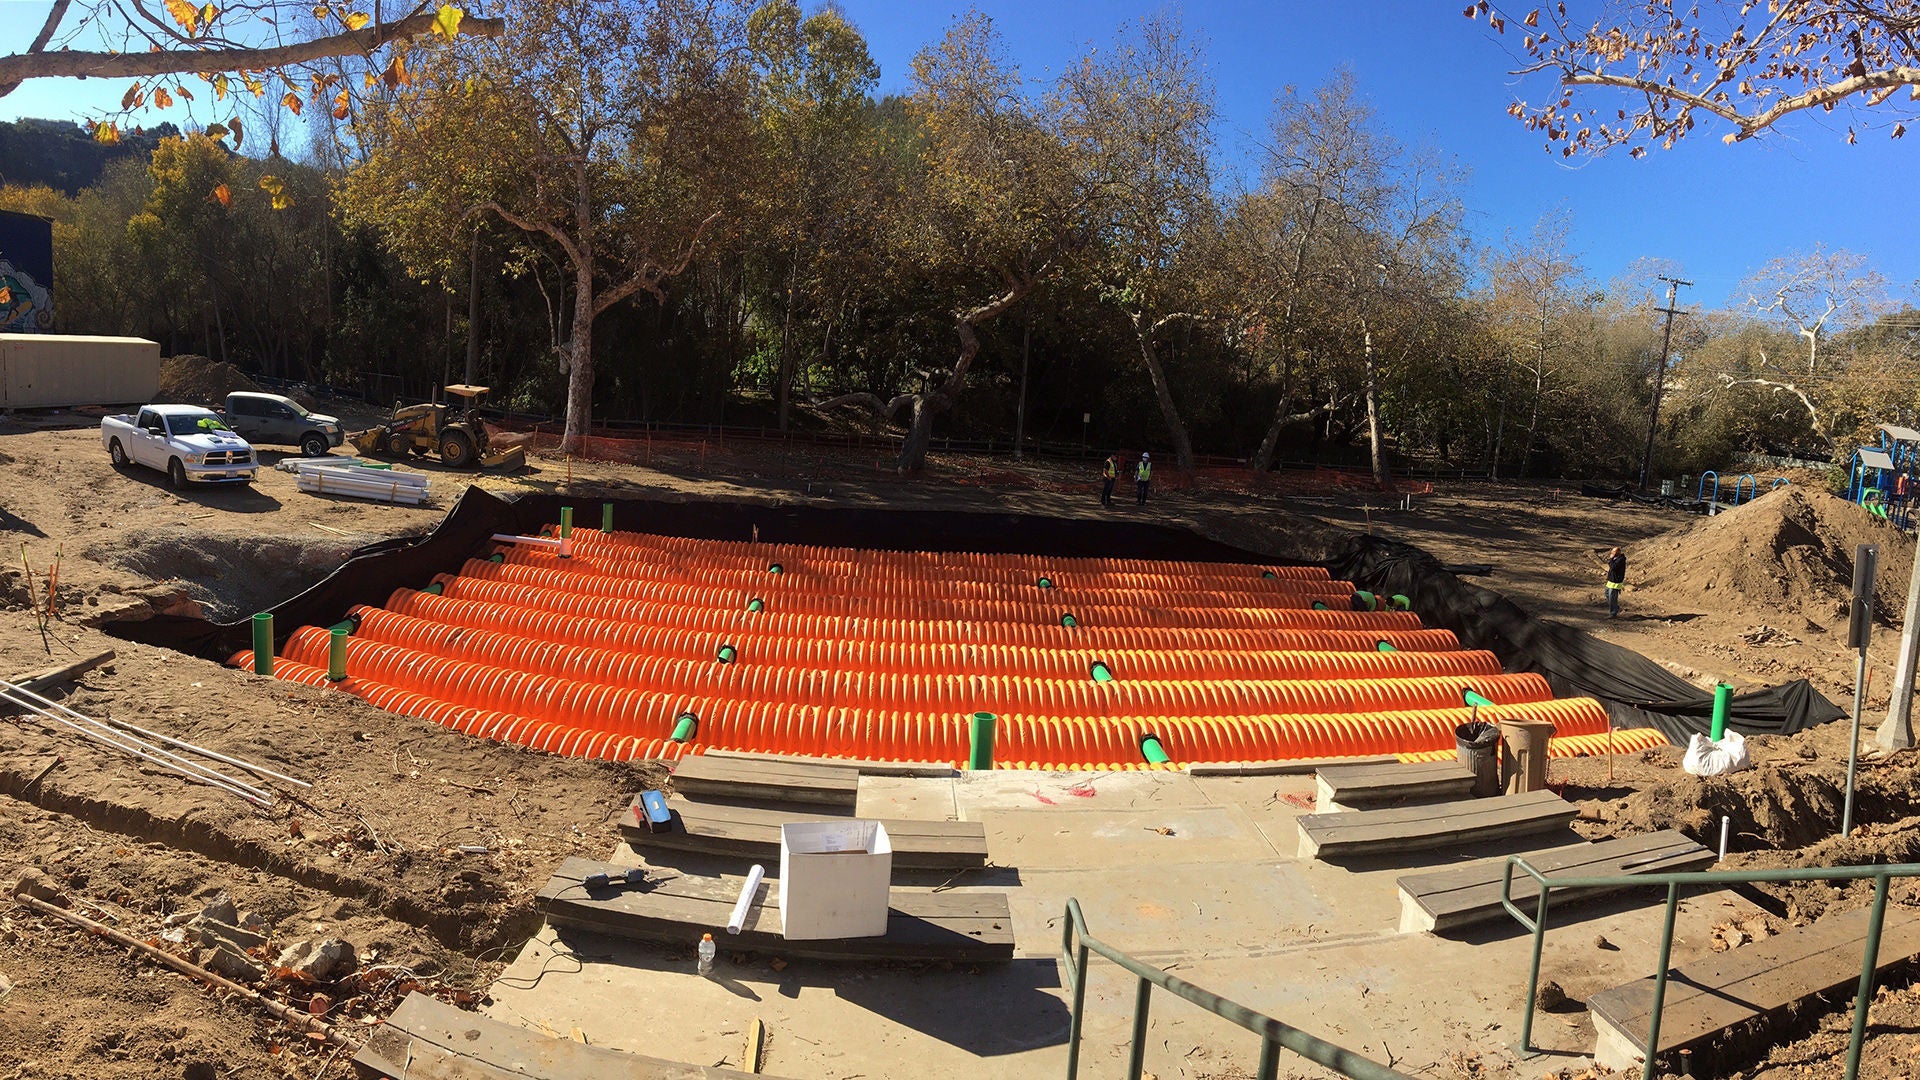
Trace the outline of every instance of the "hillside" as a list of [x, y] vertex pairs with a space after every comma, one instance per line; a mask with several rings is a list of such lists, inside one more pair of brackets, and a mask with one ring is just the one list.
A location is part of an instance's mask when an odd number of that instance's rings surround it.
[[0, 185], [46, 185], [72, 197], [98, 181], [109, 164], [129, 157], [148, 158], [162, 139], [180, 134], [172, 123], [164, 123], [142, 133], [124, 132], [119, 142], [106, 145], [95, 140], [86, 127], [67, 121], [25, 118], [15, 121], [0, 121]]

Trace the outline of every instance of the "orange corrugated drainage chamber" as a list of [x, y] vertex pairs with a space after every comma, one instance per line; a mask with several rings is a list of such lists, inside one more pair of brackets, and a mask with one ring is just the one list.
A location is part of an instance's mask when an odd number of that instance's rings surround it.
[[[1463, 649], [1450, 631], [1426, 628], [1402, 598], [1375, 597], [1317, 567], [992, 553], [937, 553], [710, 540], [634, 533], [547, 529], [540, 537], [495, 540], [453, 572], [392, 592], [380, 606], [355, 605], [336, 627], [301, 626], [287, 636], [273, 663], [274, 676], [350, 693], [380, 707], [490, 739], [577, 757], [671, 759], [712, 749], [844, 758], [1054, 769], [1164, 769], [1195, 763], [1392, 754], [1419, 761], [1452, 755], [1458, 726], [1472, 719], [1551, 721], [1555, 756], [1637, 750], [1665, 741], [1653, 730], [1610, 732], [1607, 712], [1593, 699], [1556, 700], [1540, 675], [1505, 673], [1491, 652]], [[251, 651], [229, 662], [253, 666]]]

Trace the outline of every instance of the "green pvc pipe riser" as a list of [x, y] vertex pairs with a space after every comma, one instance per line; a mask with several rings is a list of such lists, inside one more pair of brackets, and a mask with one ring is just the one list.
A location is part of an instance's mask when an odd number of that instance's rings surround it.
[[1385, 640], [1381, 640], [1376, 643], [1377, 651], [1383, 653], [1389, 653], [1398, 651], [1395, 646]]
[[428, 594], [435, 595], [443, 595], [444, 591], [444, 582], [436, 582], [430, 584], [421, 591]]
[[1069, 628], [1074, 628], [1078, 626], [1076, 617], [1070, 613], [1063, 613], [1060, 620], [1062, 626]]
[[720, 663], [727, 664], [733, 663], [737, 654], [735, 646], [731, 644], [724, 644], [719, 647], [717, 654], [717, 658]]
[[1170, 757], [1165, 751], [1160, 741], [1156, 735], [1151, 734], [1143, 736], [1140, 747], [1143, 757], [1148, 763], [1157, 764], [1165, 764], [1170, 762]]
[[256, 674], [271, 676], [273, 672], [274, 650], [274, 638], [273, 617], [271, 613], [256, 613], [252, 618], [252, 638], [254, 657], [254, 670]]
[[1329, 610], [1329, 606], [1325, 603], [1321, 601], [1314, 601], [1311, 605], [1311, 610]]
[[1104, 662], [1096, 661], [1090, 667], [1090, 678], [1097, 683], [1114, 681], [1114, 677], [1108, 665]]
[[337, 630], [341, 630], [350, 635], [356, 632], [358, 628], [358, 623], [352, 619], [348, 619], [332, 625], [327, 628], [330, 631]]
[[613, 515], [614, 509], [613, 504], [609, 503], [603, 504], [602, 525], [601, 530], [603, 534], [610, 534], [614, 531], [613, 526]]
[[1476, 708], [1483, 707], [1493, 707], [1495, 703], [1477, 692], [1466, 689], [1463, 693], [1463, 704], [1468, 707]]
[[333, 681], [345, 680], [347, 673], [347, 643], [352, 631], [341, 626], [330, 628], [328, 660], [328, 678]]
[[692, 713], [681, 713], [678, 717], [671, 738], [675, 743], [686, 743], [692, 739], [697, 728], [697, 717]]
[[763, 610], [765, 605], [763, 599], [756, 597], [749, 600], [746, 606], [748, 611], [757, 613]]
[[1277, 579], [1277, 575], [1271, 570], [1267, 570], [1262, 573], [1262, 579]]
[[569, 506], [562, 506], [561, 511], [559, 533], [560, 538], [565, 539], [570, 538], [573, 514], [573, 508]]
[[1378, 607], [1376, 595], [1366, 590], [1356, 590], [1354, 595], [1359, 601], [1365, 605], [1365, 610], [1370, 611], [1375, 611]]
[[1733, 689], [1729, 684], [1719, 683], [1715, 688], [1710, 733], [1710, 738], [1715, 741], [1723, 740], [1727, 725]]
[[505, 554], [500, 552], [496, 552], [489, 557], [488, 561], [495, 563], [503, 563], [505, 560]]
[[993, 769], [995, 730], [997, 719], [995, 713], [977, 712], [970, 717], [970, 750], [968, 760], [968, 770], [984, 771]]
[[772, 574], [779, 574], [783, 573], [783, 566], [778, 563], [772, 563], [768, 568], [768, 572]]
[[1411, 609], [1411, 602], [1410, 598], [1402, 594], [1394, 594], [1390, 599], [1394, 607], [1399, 610], [1406, 611]]
[[1042, 589], [1048, 589], [1053, 587], [1053, 584], [1049, 578], [1045, 577], [1040, 577], [1037, 582], [1037, 586]]

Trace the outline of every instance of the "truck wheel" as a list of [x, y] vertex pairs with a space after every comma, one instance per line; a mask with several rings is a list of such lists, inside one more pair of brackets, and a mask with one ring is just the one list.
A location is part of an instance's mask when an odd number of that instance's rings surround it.
[[440, 456], [444, 464], [456, 468], [466, 467], [472, 463], [476, 456], [474, 445], [470, 437], [462, 431], [454, 430], [443, 435], [440, 444]]
[[395, 457], [404, 457], [412, 445], [412, 437], [405, 433], [393, 433], [387, 437], [385, 448], [388, 455]]
[[179, 458], [171, 458], [168, 465], [168, 474], [170, 486], [176, 490], [185, 490], [189, 484], [184, 466]]
[[113, 466], [117, 469], [126, 469], [130, 464], [130, 460], [118, 438], [111, 440], [109, 447], [110, 456]]
[[308, 457], [316, 457], [327, 456], [330, 448], [329, 440], [319, 432], [309, 432], [302, 436], [300, 443], [300, 448], [303, 454]]

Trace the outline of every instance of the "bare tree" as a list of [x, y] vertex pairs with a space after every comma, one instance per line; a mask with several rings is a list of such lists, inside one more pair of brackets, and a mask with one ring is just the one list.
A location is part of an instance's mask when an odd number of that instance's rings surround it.
[[1817, 375], [1822, 343], [1844, 329], [1865, 323], [1887, 308], [1889, 301], [1886, 281], [1864, 256], [1843, 249], [1828, 251], [1818, 245], [1809, 253], [1784, 255], [1772, 260], [1743, 283], [1747, 306], [1760, 318], [1782, 320], [1807, 342], [1807, 374]]

